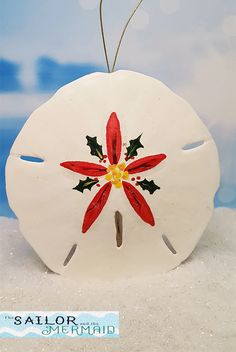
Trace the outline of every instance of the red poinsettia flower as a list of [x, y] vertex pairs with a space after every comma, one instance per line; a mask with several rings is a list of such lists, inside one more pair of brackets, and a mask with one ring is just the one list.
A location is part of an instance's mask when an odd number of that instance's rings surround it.
[[[86, 181], [80, 181], [80, 184], [74, 188], [82, 192], [85, 188], [89, 189], [96, 184], [100, 187], [98, 177], [104, 177], [106, 182], [97, 193], [89, 205], [84, 216], [82, 228], [82, 232], [86, 233], [91, 226], [99, 216], [107, 201], [112, 187], [119, 188], [123, 188], [125, 194], [127, 198], [134, 210], [140, 217], [145, 222], [153, 226], [156, 224], [151, 210], [145, 199], [138, 189], [128, 181], [131, 175], [144, 172], [155, 167], [166, 158], [166, 154], [158, 154], [144, 157], [134, 161], [126, 165], [126, 162], [134, 158], [137, 154], [137, 148], [144, 148], [140, 142], [140, 136], [135, 140], [130, 140], [130, 146], [127, 150], [125, 161], [120, 162], [122, 147], [122, 140], [119, 119], [114, 111], [108, 121], [106, 128], [106, 135], [107, 155], [103, 155], [101, 146], [97, 143], [96, 137], [86, 137], [91, 150], [91, 154], [98, 156], [101, 162], [106, 162], [107, 157], [109, 161], [109, 167], [98, 164], [82, 161], [67, 161], [60, 164], [63, 167], [80, 174], [87, 176]], [[158, 188], [153, 181], [149, 181], [135, 182], [136, 186], [142, 185], [142, 189], [148, 189], [151, 194]], [[130, 180], [135, 181], [134, 176]], [[141, 179], [138, 175], [137, 179]], [[88, 177], [96, 177], [92, 179]]]

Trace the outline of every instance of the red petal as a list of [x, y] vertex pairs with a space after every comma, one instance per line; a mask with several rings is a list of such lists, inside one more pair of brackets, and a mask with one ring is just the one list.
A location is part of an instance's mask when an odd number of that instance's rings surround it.
[[86, 211], [83, 222], [82, 228], [82, 232], [85, 234], [97, 218], [101, 212], [107, 201], [109, 196], [112, 185], [110, 181], [103, 186], [95, 196], [89, 205]]
[[155, 225], [155, 221], [151, 210], [149, 206], [144, 198], [138, 190], [131, 184], [127, 182], [123, 181], [123, 187], [126, 195], [131, 205], [135, 211], [141, 218], [143, 221], [153, 226]]
[[127, 171], [131, 174], [133, 174], [149, 170], [150, 169], [155, 167], [156, 166], [167, 157], [165, 154], [158, 154], [156, 155], [148, 156], [137, 160], [131, 163], [126, 167], [125, 171]]
[[106, 129], [106, 134], [107, 152], [109, 160], [111, 165], [113, 164], [117, 164], [119, 161], [121, 153], [122, 140], [121, 136], [120, 125], [118, 118], [115, 112], [113, 112], [110, 117], [107, 124]]
[[103, 166], [96, 164], [87, 162], [79, 161], [68, 161], [60, 164], [63, 167], [73, 171], [74, 172], [79, 173], [83, 175], [90, 176], [102, 176], [106, 174], [107, 173], [107, 169]]

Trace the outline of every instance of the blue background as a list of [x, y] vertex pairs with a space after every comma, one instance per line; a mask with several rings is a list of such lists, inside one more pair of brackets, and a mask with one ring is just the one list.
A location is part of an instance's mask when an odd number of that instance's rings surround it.
[[[181, 95], [190, 102], [206, 124], [215, 138], [220, 154], [222, 178], [221, 187], [216, 196], [215, 206], [236, 207], [236, 132], [235, 65], [236, 41], [236, 0], [144, 0], [141, 8], [130, 25], [119, 58], [117, 68], [130, 69], [145, 73], [161, 80], [177, 93]], [[0, 0], [0, 53], [0, 216], [14, 216], [8, 205], [5, 190], [4, 167], [12, 143], [29, 115], [35, 108], [45, 101], [61, 86], [88, 73], [106, 70], [99, 28], [98, 0]], [[104, 17], [109, 53], [112, 57], [121, 30], [136, 0], [110, 0], [104, 2]]]

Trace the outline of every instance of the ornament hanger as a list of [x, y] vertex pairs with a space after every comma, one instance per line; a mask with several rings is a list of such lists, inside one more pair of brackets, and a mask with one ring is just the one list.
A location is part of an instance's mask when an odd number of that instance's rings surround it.
[[117, 48], [115, 54], [114, 60], [112, 66], [110, 66], [108, 56], [106, 44], [104, 29], [103, 20], [102, 8], [103, 4], [103, 0], [100, 0], [100, 23], [102, 39], [106, 62], [108, 73], [114, 72], [117, 61], [118, 56], [122, 42], [123, 38], [125, 34], [129, 24], [140, 6], [142, 4], [143, 0], [139, 0], [137, 4], [132, 12], [125, 25], [120, 37]]

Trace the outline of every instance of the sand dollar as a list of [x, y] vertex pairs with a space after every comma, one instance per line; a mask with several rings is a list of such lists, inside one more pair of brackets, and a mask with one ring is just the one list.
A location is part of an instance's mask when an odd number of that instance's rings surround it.
[[118, 71], [111, 74], [97, 73], [86, 76], [63, 87], [47, 102], [36, 110], [27, 121], [17, 138], [11, 150], [6, 169], [8, 198], [11, 207], [19, 219], [21, 231], [27, 240], [49, 268], [58, 273], [75, 272], [88, 277], [129, 276], [144, 273], [148, 274], [170, 270], [187, 258], [194, 248], [207, 225], [213, 210], [213, 199], [219, 184], [219, 163], [215, 144], [208, 130], [190, 106], [158, 80], [138, 73], [127, 71]]

